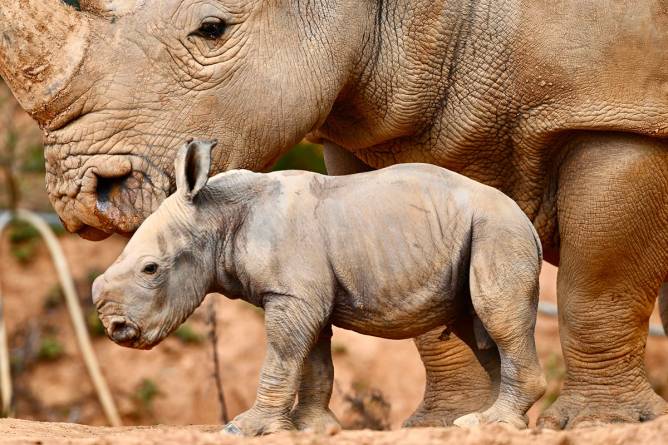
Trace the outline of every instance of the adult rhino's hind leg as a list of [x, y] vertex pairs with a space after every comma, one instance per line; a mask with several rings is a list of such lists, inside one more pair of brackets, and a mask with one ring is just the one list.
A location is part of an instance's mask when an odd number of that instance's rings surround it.
[[414, 339], [426, 370], [426, 382], [423, 400], [411, 417], [404, 422], [404, 427], [440, 427], [450, 425], [456, 418], [471, 412], [483, 410], [490, 406], [495, 399], [498, 392], [499, 374], [499, 356], [496, 346], [482, 350], [478, 348], [474, 336], [472, 318], [460, 321], [451, 328], [440, 327]]
[[488, 334], [498, 347], [501, 363], [501, 374], [498, 396], [490, 408], [469, 414], [454, 420], [456, 426], [471, 426], [499, 422], [507, 423], [519, 428], [526, 428], [528, 424], [527, 411], [543, 394], [546, 385], [537, 356], [534, 335], [538, 301], [538, 277], [540, 273], [541, 261], [539, 242], [528, 225], [515, 227], [510, 227], [494, 222], [480, 221], [474, 229], [470, 273], [470, 289], [472, 306]]
[[560, 429], [604, 423], [635, 422], [651, 419], [666, 412], [667, 403], [653, 391], [648, 381], [644, 363], [644, 354], [650, 316], [660, 287], [668, 271], [668, 144], [635, 136], [600, 135], [579, 140], [560, 168], [557, 206], [560, 238], [560, 265], [558, 277], [558, 299], [561, 341], [567, 372], [563, 388], [557, 400], [539, 419], [539, 426]]

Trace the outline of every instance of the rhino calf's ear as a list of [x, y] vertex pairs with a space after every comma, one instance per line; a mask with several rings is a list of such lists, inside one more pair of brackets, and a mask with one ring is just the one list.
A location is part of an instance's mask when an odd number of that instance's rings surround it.
[[177, 192], [183, 195], [187, 200], [191, 202], [206, 184], [209, 176], [211, 164], [211, 151], [217, 144], [217, 140], [189, 140], [180, 148], [175, 161], [175, 174], [176, 178]]

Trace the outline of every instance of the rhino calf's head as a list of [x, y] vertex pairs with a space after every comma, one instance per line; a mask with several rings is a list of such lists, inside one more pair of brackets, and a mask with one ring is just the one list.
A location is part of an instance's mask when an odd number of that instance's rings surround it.
[[197, 195], [207, 183], [211, 160], [211, 149], [216, 145], [216, 141], [192, 141], [186, 143], [179, 152], [175, 161], [177, 192], [165, 200], [155, 213], [149, 216], [132, 238], [117, 261], [102, 275], [96, 279], [93, 285], [93, 300], [108, 336], [117, 343], [128, 347], [148, 349], [156, 345], [179, 326], [201, 303], [214, 281], [216, 243], [209, 237], [203, 236], [203, 231], [194, 229], [206, 225], [205, 216], [196, 204]]

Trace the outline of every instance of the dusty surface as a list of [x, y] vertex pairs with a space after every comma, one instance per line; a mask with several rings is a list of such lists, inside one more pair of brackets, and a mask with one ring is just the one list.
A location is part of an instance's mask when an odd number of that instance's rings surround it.
[[0, 444], [125, 444], [238, 444], [361, 445], [418, 445], [441, 444], [473, 445], [484, 444], [548, 445], [581, 444], [585, 445], [638, 443], [647, 444], [663, 444], [668, 433], [668, 418], [664, 417], [655, 421], [639, 425], [610, 426], [563, 432], [529, 430], [519, 431], [505, 425], [495, 425], [473, 430], [465, 430], [456, 428], [438, 429], [412, 429], [389, 432], [347, 431], [330, 437], [301, 433], [283, 433], [263, 438], [245, 439], [227, 437], [217, 433], [214, 427], [184, 427], [104, 428], [65, 424], [51, 424], [12, 420], [0, 420]]

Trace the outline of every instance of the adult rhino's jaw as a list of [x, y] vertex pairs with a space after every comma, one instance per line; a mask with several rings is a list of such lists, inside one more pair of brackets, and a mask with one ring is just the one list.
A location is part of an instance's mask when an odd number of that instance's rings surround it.
[[115, 233], [127, 235], [133, 233], [170, 193], [170, 178], [160, 169], [141, 156], [134, 154], [110, 154], [90, 155], [70, 154], [70, 150], [62, 146], [46, 146], [46, 182], [50, 201], [67, 230], [90, 240], [101, 240]]

